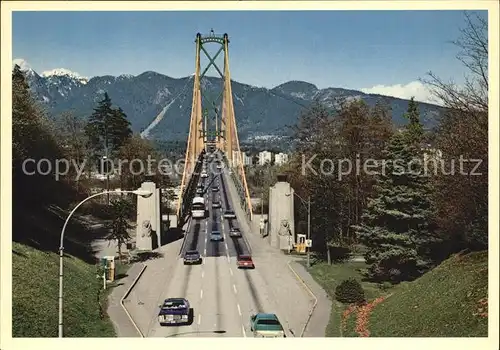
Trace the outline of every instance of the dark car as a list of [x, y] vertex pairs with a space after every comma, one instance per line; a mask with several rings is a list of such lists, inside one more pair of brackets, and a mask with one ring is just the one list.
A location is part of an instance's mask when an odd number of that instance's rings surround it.
[[240, 229], [238, 227], [234, 227], [232, 228], [231, 228], [229, 232], [229, 236], [232, 237], [236, 238], [238, 237], [242, 237], [242, 235]]
[[254, 269], [255, 267], [255, 266], [251, 257], [252, 256], [246, 255], [239, 255], [237, 258], [237, 267], [240, 268], [249, 268]]
[[161, 326], [167, 326], [185, 324], [189, 324], [192, 318], [192, 309], [190, 308], [190, 304], [188, 300], [184, 298], [169, 298], [164, 300], [164, 303], [160, 307], [160, 311], [158, 315], [158, 320]]
[[210, 237], [210, 241], [219, 242], [224, 241], [224, 239], [220, 231], [212, 231]]
[[230, 210], [226, 210], [224, 213], [224, 218], [229, 219], [235, 219], [236, 217], [236, 215], [234, 211]]
[[199, 264], [202, 262], [202, 258], [200, 254], [197, 250], [189, 250], [185, 252], [183, 260], [184, 261], [184, 265], [193, 264]]

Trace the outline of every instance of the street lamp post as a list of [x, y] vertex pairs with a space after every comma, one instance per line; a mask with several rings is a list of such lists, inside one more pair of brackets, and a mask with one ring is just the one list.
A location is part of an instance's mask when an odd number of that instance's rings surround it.
[[111, 193], [132, 193], [142, 197], [146, 198], [152, 195], [152, 192], [148, 191], [140, 190], [128, 191], [114, 190], [112, 191], [106, 191], [97, 193], [86, 198], [79, 203], [69, 214], [63, 226], [60, 237], [59, 258], [59, 321], [58, 334], [59, 338], [63, 338], [63, 276], [64, 236], [65, 230], [68, 223], [70, 219], [76, 210], [83, 204], [89, 200], [95, 197], [103, 195], [108, 195]]
[[[310, 235], [311, 221], [310, 223], [311, 218], [310, 204], [311, 204], [310, 200], [310, 196], [308, 196], [308, 226], [307, 239], [310, 240]], [[310, 268], [310, 248], [306, 246], [307, 254], [307, 267]]]
[[108, 165], [108, 149], [106, 146], [105, 152], [106, 154], [101, 158], [105, 161], [106, 167], [105, 165], [105, 170], [103, 169], [105, 172], [106, 170], [106, 182], [107, 200], [107, 205], [111, 204], [110, 203], [109, 188], [109, 178], [110, 180]]
[[[308, 196], [308, 198], [307, 202], [295, 192], [292, 193], [297, 196], [302, 203], [303, 205], [307, 207], [308, 217], [307, 221], [308, 221], [307, 235], [307, 239], [310, 240], [311, 228], [311, 215], [310, 206], [311, 202], [310, 200], [310, 196]], [[306, 247], [307, 261], [307, 266], [309, 269], [310, 265], [310, 251], [309, 247]], [[288, 197], [291, 194], [287, 194]]]

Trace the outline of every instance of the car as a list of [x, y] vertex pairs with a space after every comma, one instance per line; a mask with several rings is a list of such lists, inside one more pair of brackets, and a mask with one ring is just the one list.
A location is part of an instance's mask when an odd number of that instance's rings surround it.
[[202, 179], [203, 178], [207, 178], [208, 176], [208, 175], [204, 169], [202, 173], [201, 174]]
[[250, 255], [239, 255], [237, 258], [237, 267], [240, 268], [249, 268], [254, 269], [255, 267], [255, 266], [252, 259]]
[[185, 252], [183, 260], [184, 261], [184, 265], [193, 264], [201, 264], [202, 262], [202, 258], [200, 254], [197, 250], [189, 250]]
[[161, 326], [175, 326], [183, 324], [189, 324], [192, 320], [193, 311], [188, 300], [184, 298], [166, 298], [160, 308], [158, 316], [158, 320]]
[[236, 238], [238, 237], [242, 237], [242, 235], [240, 229], [237, 227], [232, 227], [229, 232], [229, 236], [232, 237]]
[[210, 241], [216, 242], [220, 242], [224, 241], [224, 239], [220, 231], [212, 231], [210, 237]]
[[258, 313], [250, 316], [250, 329], [253, 333], [253, 337], [273, 338], [277, 338], [286, 337], [285, 331], [278, 318], [276, 314], [268, 313]]
[[197, 192], [195, 193], [200, 195], [204, 193], [204, 189], [199, 187], [198, 187], [196, 191]]
[[230, 210], [226, 210], [224, 213], [224, 218], [229, 219], [235, 219], [236, 217], [236, 215], [234, 211]]
[[212, 187], [212, 192], [218, 192], [219, 190], [220, 189], [216, 186], [217, 187]]
[[212, 208], [221, 208], [221, 203], [217, 201], [214, 201], [212, 204]]

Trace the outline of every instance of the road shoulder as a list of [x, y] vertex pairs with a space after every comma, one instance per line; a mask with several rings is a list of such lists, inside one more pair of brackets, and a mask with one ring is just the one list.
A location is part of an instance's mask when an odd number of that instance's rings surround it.
[[141, 272], [143, 267], [142, 263], [134, 263], [127, 272], [127, 276], [119, 280], [118, 284], [113, 289], [108, 298], [108, 307], [107, 312], [112, 322], [118, 337], [140, 337], [140, 336], [123, 308], [120, 302], [122, 298], [135, 280]]
[[317, 301], [316, 305], [303, 335], [305, 337], [326, 337], [326, 329], [330, 320], [330, 316], [332, 303], [326, 292], [313, 278], [307, 271], [305, 267], [301, 264], [299, 259], [295, 259], [290, 261], [289, 265], [307, 287], [310, 289]]

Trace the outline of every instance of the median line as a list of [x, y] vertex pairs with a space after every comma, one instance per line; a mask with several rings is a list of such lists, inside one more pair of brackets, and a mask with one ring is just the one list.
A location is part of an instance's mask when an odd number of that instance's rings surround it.
[[304, 281], [292, 267], [291, 264], [292, 261], [288, 261], [287, 264], [289, 268], [295, 276], [297, 279], [303, 286], [306, 290], [313, 298], [314, 299], [314, 303], [310, 311], [307, 319], [301, 332], [300, 337], [303, 337], [303, 333], [304, 334], [308, 324], [317, 305], [318, 301], [317, 297], [314, 294]]

